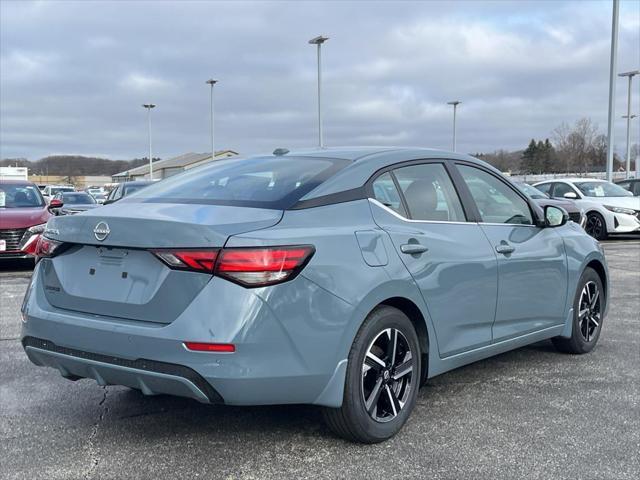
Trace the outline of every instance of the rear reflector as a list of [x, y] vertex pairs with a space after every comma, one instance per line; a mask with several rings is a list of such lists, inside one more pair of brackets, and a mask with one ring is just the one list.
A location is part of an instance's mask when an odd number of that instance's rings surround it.
[[231, 344], [221, 343], [212, 343], [190, 342], [184, 342], [184, 346], [189, 350], [193, 351], [210, 352], [232, 353], [235, 352], [235, 345]]

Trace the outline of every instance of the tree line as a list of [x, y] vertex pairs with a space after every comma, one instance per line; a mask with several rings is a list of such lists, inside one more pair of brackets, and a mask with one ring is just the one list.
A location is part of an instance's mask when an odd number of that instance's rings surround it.
[[[509, 171], [516, 174], [575, 173], [598, 172], [606, 171], [607, 144], [607, 136], [599, 132], [598, 126], [588, 118], [582, 118], [573, 125], [563, 123], [552, 131], [551, 138], [539, 139], [531, 139], [527, 147], [523, 150], [514, 151], [498, 150], [492, 153], [479, 153], [475, 155], [491, 164], [502, 171]], [[616, 153], [614, 157], [614, 170], [623, 169], [626, 163], [626, 158], [622, 158]], [[638, 149], [638, 145], [634, 144], [631, 150], [631, 169], [635, 168], [635, 159]]]
[[[4, 159], [0, 160], [0, 166], [8, 166], [27, 167], [31, 175], [52, 175], [72, 177], [79, 176], [108, 176], [134, 168], [143, 165], [148, 164], [148, 158], [138, 158], [130, 160], [112, 160], [104, 158], [88, 157], [77, 155], [56, 155], [45, 157], [39, 160], [33, 161], [22, 158]], [[153, 162], [160, 160], [154, 157]]]

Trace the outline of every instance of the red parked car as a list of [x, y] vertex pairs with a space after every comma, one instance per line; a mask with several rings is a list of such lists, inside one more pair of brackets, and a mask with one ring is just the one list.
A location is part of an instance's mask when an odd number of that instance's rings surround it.
[[30, 244], [37, 240], [38, 234], [43, 232], [47, 221], [51, 216], [48, 207], [36, 185], [28, 181], [14, 180], [0, 180], [0, 260], [11, 258], [27, 258], [31, 256], [24, 250], [29, 250]]

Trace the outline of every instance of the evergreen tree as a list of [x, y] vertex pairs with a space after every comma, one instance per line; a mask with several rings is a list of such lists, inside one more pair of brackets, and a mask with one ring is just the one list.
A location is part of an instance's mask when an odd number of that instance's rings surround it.
[[531, 139], [529, 144], [522, 154], [521, 170], [525, 173], [536, 173], [536, 158], [538, 155], [538, 146], [536, 143], [535, 139]]

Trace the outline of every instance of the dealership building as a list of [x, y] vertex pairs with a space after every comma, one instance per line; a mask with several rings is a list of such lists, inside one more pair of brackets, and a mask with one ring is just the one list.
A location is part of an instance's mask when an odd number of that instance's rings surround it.
[[[156, 161], [153, 164], [153, 179], [163, 179], [179, 173], [185, 170], [211, 162], [237, 156], [239, 154], [232, 150], [222, 150], [216, 152], [213, 160], [211, 153], [188, 153], [172, 158]], [[149, 165], [147, 164], [122, 172], [112, 175], [112, 183], [119, 183], [127, 181], [142, 180], [149, 178]]]

